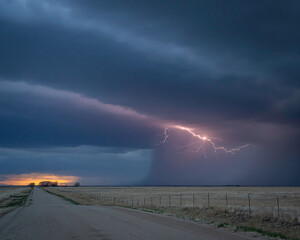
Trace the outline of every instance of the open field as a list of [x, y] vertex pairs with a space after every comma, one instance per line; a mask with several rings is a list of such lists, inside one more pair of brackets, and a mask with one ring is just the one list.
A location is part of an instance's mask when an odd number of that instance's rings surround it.
[[27, 198], [29, 195], [32, 188], [24, 187], [0, 187], [0, 217], [8, 212], [12, 210], [17, 206], [21, 206], [26, 202]]
[[300, 238], [300, 187], [81, 187], [77, 188], [71, 187], [61, 187], [59, 188], [48, 188], [48, 190], [80, 204], [97, 205], [115, 205], [152, 210], [177, 216], [189, 218], [193, 220], [203, 220], [207, 222], [216, 222], [223, 226], [227, 225], [236, 226], [241, 229], [245, 230], [250, 229], [255, 229], [282, 234], [291, 238]]
[[30, 204], [11, 212], [0, 218], [0, 235], [1, 240], [60, 240], [82, 239], [97, 240], [137, 240], [141, 239], [146, 240], [163, 240], [167, 239], [178, 240], [186, 239], [191, 240], [254, 240], [262, 240], [266, 238], [254, 233], [234, 232], [233, 229], [218, 228], [217, 226], [210, 224], [201, 224], [172, 217], [127, 208], [107, 206], [75, 205], [38, 188], [34, 188], [33, 192], [28, 199]]
[[[171, 206], [176, 207], [218, 207], [228, 211], [232, 210], [245, 212], [249, 212], [249, 197], [250, 199], [250, 209], [251, 213], [271, 213], [274, 217], [278, 217], [278, 205], [279, 205], [279, 217], [296, 218], [300, 215], [300, 187], [81, 187], [77, 188], [65, 187], [59, 187], [57, 191], [73, 194], [79, 197], [89, 197], [93, 203], [115, 203], [133, 206], [163, 206], [167, 207]], [[248, 199], [249, 192], [250, 194]], [[278, 204], [277, 203], [278, 196]]]

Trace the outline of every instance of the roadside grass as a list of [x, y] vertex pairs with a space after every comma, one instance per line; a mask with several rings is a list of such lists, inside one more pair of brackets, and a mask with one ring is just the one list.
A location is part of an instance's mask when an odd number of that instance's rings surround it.
[[217, 227], [220, 228], [224, 228], [229, 226], [229, 225], [224, 223], [221, 223], [217, 224]]
[[40, 188], [47, 192], [54, 195], [59, 197], [75, 205], [81, 205], [81, 204], [77, 202], [72, 199], [67, 197], [53, 192], [43, 188]]
[[174, 213], [175, 211], [170, 212], [168, 208], [155, 208], [157, 207], [149, 208], [142, 208], [136, 207], [120, 206], [126, 208], [135, 209], [147, 212], [159, 214], [166, 214], [166, 215], [182, 219], [208, 224], [212, 224], [216, 226], [218, 227], [216, 228], [231, 228], [235, 230], [233, 231], [240, 231], [258, 233], [263, 236], [287, 240], [300, 240], [299, 238], [295, 237], [290, 237], [282, 233], [265, 230], [255, 227], [246, 226], [242, 225], [232, 225], [225, 222], [217, 222], [213, 220], [210, 220], [194, 216], [190, 216], [186, 213], [191, 210], [187, 208], [179, 209], [177, 209], [177, 213]]
[[120, 203], [108, 203], [104, 202], [99, 199], [92, 198], [89, 196], [85, 196], [81, 194], [77, 194], [66, 192], [57, 193], [57, 191], [53, 189], [54, 193], [52, 190], [44, 189], [46, 191], [74, 204], [85, 205], [92, 205], [113, 206], [139, 210], [141, 211], [158, 214], [164, 214], [173, 217], [196, 222], [206, 224], [211, 224], [219, 228], [227, 228], [238, 231], [250, 232], [273, 238], [289, 240], [300, 240], [300, 223], [296, 221], [292, 222], [266, 215], [262, 215], [260, 216], [251, 214], [251, 215], [240, 212], [232, 212], [216, 207], [203, 208], [195, 207], [184, 207], [186, 208], [175, 207], [137, 206], [128, 205]]
[[6, 198], [1, 200], [0, 203], [0, 217], [1, 217], [7, 214], [13, 210], [17, 207], [24, 206], [33, 189], [34, 188], [31, 188], [27, 190], [18, 194], [13, 194]]
[[236, 226], [236, 230], [239, 230], [247, 232], [256, 232], [264, 236], [270, 237], [283, 239], [288, 240], [299, 240], [299, 238], [290, 238], [281, 233], [272, 232], [268, 231], [264, 231], [264, 230], [253, 227], [243, 226]]
[[22, 206], [24, 205], [29, 195], [30, 194], [25, 194], [23, 195], [13, 196], [13, 200], [6, 205], [6, 207]]
[[5, 208], [12, 207], [23, 206], [26, 202], [28, 198], [31, 193], [33, 188], [30, 188], [30, 190], [20, 194], [14, 195], [12, 195], [8, 198], [4, 200], [0, 206], [0, 208]]

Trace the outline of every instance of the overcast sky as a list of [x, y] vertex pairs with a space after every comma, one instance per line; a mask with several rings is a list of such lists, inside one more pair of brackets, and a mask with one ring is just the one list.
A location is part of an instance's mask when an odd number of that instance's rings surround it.
[[[15, 175], [38, 173], [77, 176], [83, 184], [186, 184], [222, 185], [227, 184], [262, 185], [300, 185], [300, 179], [300, 28], [300, 1], [235, 0], [159, 1], [145, 1], [5, 0], [0, 2], [0, 183]], [[200, 139], [188, 131], [175, 126], [181, 126], [206, 139]], [[245, 146], [238, 151], [226, 152], [241, 146]]]

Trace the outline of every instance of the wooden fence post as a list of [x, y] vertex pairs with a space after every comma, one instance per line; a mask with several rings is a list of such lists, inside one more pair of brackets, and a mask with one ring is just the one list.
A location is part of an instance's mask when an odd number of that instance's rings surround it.
[[279, 201], [278, 195], [277, 197], [277, 205], [278, 215], [278, 219], [280, 215]]
[[195, 202], [195, 194], [193, 194], [192, 197], [192, 205], [194, 208]]
[[210, 206], [210, 199], [209, 192], [207, 197], [208, 205], [208, 209]]
[[180, 206], [182, 206], [182, 194], [180, 194]]
[[250, 197], [251, 193], [248, 193], [248, 209], [249, 215], [251, 212], [250, 199]]

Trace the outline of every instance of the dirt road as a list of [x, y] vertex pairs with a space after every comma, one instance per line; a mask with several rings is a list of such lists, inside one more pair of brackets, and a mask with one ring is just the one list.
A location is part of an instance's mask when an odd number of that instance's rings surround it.
[[[0, 218], [0, 240], [16, 239], [21, 240], [53, 240], [90, 239], [105, 240], [114, 239], [134, 239], [157, 240], [162, 239], [183, 240], [181, 239], [191, 240], [195, 239], [200, 240], [213, 240], [226, 239], [230, 240], [241, 239], [253, 239], [241, 233], [234, 233], [229, 230], [221, 229], [212, 226], [208, 226], [176, 219], [169, 217], [128, 209], [113, 207], [90, 206], [74, 205], [60, 198], [46, 192], [38, 188], [35, 188], [26, 205]], [[261, 239], [257, 237], [254, 239]]]

